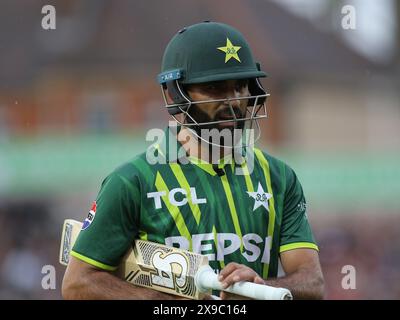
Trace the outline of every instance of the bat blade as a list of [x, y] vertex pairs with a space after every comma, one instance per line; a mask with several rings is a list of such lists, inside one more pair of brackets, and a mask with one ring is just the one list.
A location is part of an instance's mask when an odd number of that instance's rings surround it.
[[199, 268], [208, 264], [208, 259], [204, 256], [183, 250], [166, 246], [158, 243], [140, 240], [136, 240], [133, 250], [128, 252], [116, 273], [120, 277], [133, 284], [154, 289], [160, 291], [181, 296], [192, 299], [201, 299], [206, 292], [200, 292], [195, 285], [195, 276]]
[[[202, 299], [205, 294], [211, 294], [211, 290], [222, 290], [255, 299], [274, 300], [291, 300], [292, 298], [290, 291], [284, 288], [278, 288], [247, 282], [238, 282], [227, 288], [222, 288], [221, 283], [218, 281], [217, 276], [208, 264], [208, 257], [184, 250], [171, 247], [157, 243], [140, 240], [136, 240], [133, 247], [126, 254], [114, 274], [120, 278], [135, 285], [152, 289], [192, 299]], [[77, 238], [82, 227], [82, 223], [71, 219], [64, 220], [60, 251], [60, 255], [59, 260], [61, 264], [67, 265], [69, 261], [70, 252]]]
[[78, 221], [71, 219], [66, 219], [63, 224], [62, 234], [59, 255], [59, 261], [61, 265], [67, 266], [69, 262], [70, 256], [70, 252], [77, 238], [82, 227], [82, 223]]
[[[159, 291], [181, 296], [191, 299], [202, 299], [205, 294], [211, 293], [211, 289], [206, 291], [199, 291], [195, 284], [195, 276], [198, 270], [203, 266], [208, 264], [208, 258], [202, 255], [152, 242], [140, 240], [136, 240], [133, 247], [129, 250], [123, 258], [119, 267], [115, 272], [116, 276], [137, 286], [146, 287]], [[82, 223], [71, 219], [66, 219], [64, 222], [60, 250], [60, 255], [59, 262], [64, 265], [68, 265], [70, 252], [77, 238], [82, 227]]]

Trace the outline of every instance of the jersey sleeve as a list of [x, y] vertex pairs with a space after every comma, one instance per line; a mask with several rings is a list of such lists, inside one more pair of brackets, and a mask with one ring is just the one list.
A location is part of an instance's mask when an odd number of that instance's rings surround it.
[[294, 171], [290, 167], [286, 167], [286, 188], [284, 198], [283, 212], [281, 230], [280, 247], [279, 252], [282, 253], [282, 252], [299, 248], [309, 248], [318, 250], [318, 247], [316, 243], [308, 220], [306, 202], [302, 187]]
[[140, 207], [140, 200], [139, 185], [137, 177], [129, 178], [118, 173], [112, 173], [103, 182], [99, 193], [96, 200], [96, 207], [94, 216], [90, 224], [85, 228], [81, 230], [79, 235], [71, 252], [71, 255], [83, 261], [102, 269], [111, 271], [116, 269], [121, 259], [130, 247], [137, 236], [138, 232], [138, 218]]

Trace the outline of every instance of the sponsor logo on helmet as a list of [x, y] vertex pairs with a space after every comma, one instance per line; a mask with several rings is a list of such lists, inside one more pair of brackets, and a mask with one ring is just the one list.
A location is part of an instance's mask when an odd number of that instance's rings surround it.
[[227, 38], [226, 41], [226, 46], [224, 47], [218, 47], [217, 49], [222, 51], [225, 52], [225, 63], [226, 63], [232, 58], [236, 59], [237, 61], [241, 63], [241, 61], [238, 55], [238, 52], [241, 48], [241, 46], [234, 46], [231, 42], [229, 38]]

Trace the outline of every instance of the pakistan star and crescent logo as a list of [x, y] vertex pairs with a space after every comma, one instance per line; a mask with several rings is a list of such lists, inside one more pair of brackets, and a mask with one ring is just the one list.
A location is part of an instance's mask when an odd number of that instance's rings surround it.
[[234, 46], [231, 42], [229, 38], [227, 38], [226, 41], [226, 46], [224, 47], [218, 47], [217, 49], [222, 51], [226, 53], [225, 58], [225, 63], [226, 63], [232, 58], [236, 59], [238, 62], [242, 62], [241, 61], [238, 55], [238, 51], [242, 48], [239, 46]]
[[253, 210], [253, 212], [258, 208], [261, 206], [264, 206], [269, 213], [269, 205], [268, 200], [273, 197], [272, 196], [270, 193], [266, 193], [263, 189], [260, 183], [258, 183], [258, 187], [257, 191], [253, 192], [251, 192], [247, 191], [248, 195], [253, 198], [255, 199]]

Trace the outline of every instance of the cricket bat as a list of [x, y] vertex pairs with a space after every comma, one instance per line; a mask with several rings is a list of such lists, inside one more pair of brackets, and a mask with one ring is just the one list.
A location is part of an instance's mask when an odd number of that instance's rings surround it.
[[[209, 265], [207, 257], [202, 255], [152, 242], [140, 240], [136, 240], [133, 247], [126, 253], [119, 267], [115, 272], [116, 276], [137, 286], [145, 287], [171, 294], [177, 295], [192, 299], [202, 299], [205, 294], [211, 294], [211, 290], [221, 290], [250, 298], [261, 300], [292, 300], [292, 296], [289, 290], [283, 288], [279, 288], [247, 282], [238, 282], [225, 289], [223, 289], [217, 275]], [[72, 219], [65, 219], [63, 226], [59, 258], [59, 262], [63, 265], [67, 266], [70, 256], [70, 252], [77, 238], [82, 227], [82, 223]]]

